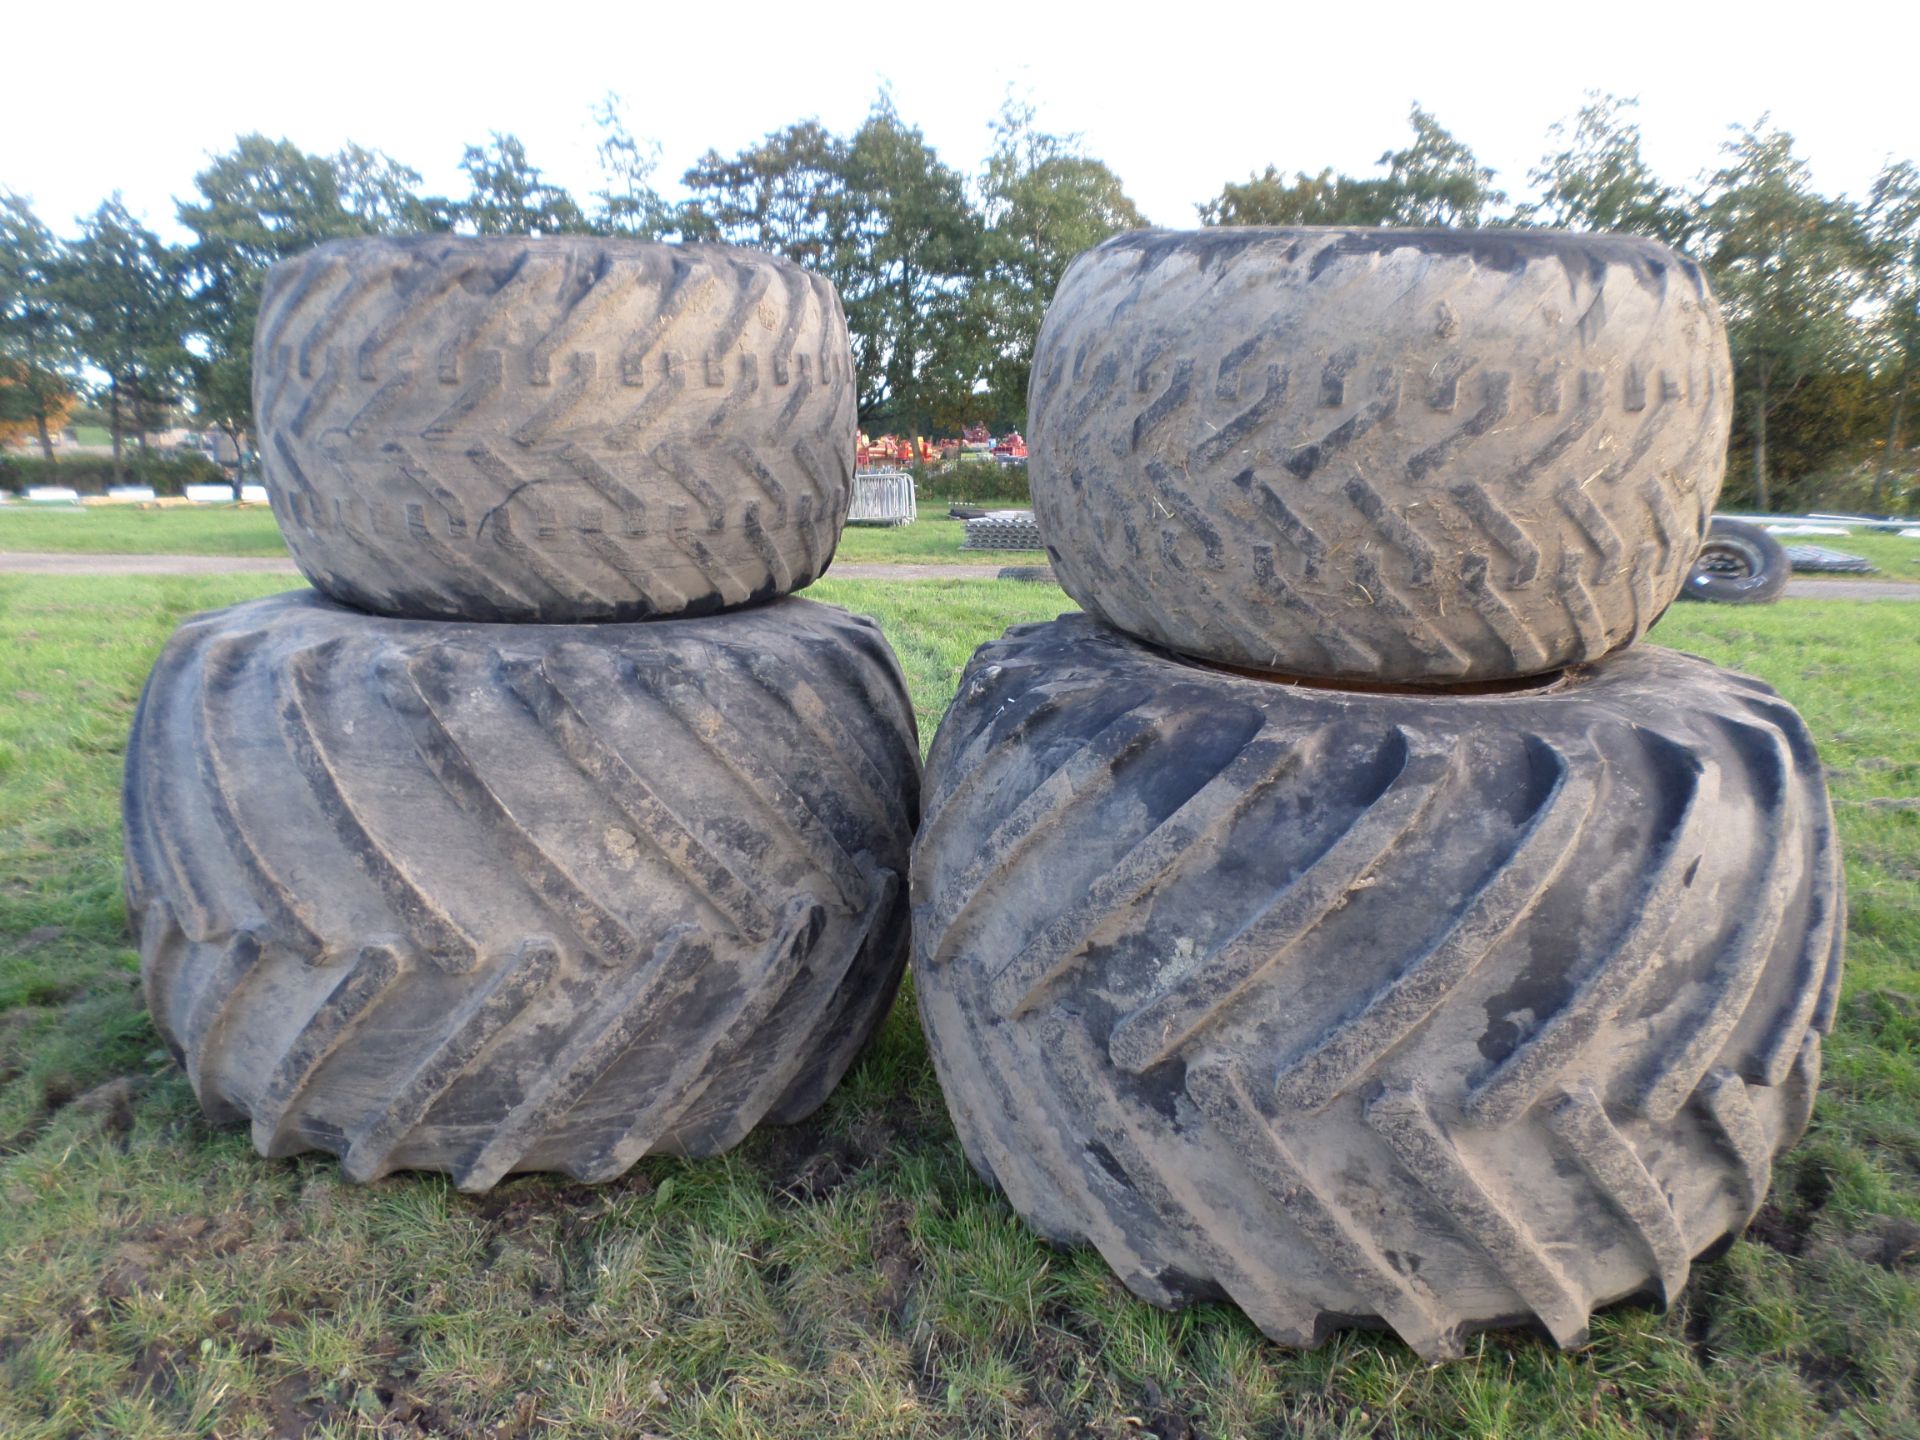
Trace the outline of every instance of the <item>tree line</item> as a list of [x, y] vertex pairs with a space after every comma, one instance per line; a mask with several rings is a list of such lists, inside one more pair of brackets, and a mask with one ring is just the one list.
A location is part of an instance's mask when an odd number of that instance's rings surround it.
[[[783, 254], [831, 278], [845, 303], [857, 364], [863, 427], [942, 434], [982, 419], [998, 430], [1022, 425], [1033, 346], [1045, 308], [1074, 254], [1144, 221], [1118, 175], [1074, 137], [1043, 130], [1030, 106], [1010, 100], [991, 124], [991, 151], [977, 174], [950, 167], [884, 91], [851, 135], [801, 120], [731, 154], [708, 149], [681, 176], [682, 199], [661, 194], [659, 147], [634, 136], [616, 96], [595, 106], [599, 186], [581, 197], [550, 181], [511, 133], [464, 148], [461, 197], [424, 194], [419, 174], [384, 152], [355, 145], [325, 156], [253, 133], [210, 160], [176, 210], [186, 241], [168, 245], [111, 196], [63, 238], [20, 195], [0, 191], [0, 425], [34, 436], [51, 456], [51, 432], [78, 393], [99, 405], [119, 456], [184, 411], [242, 446], [251, 427], [250, 354], [262, 276], [273, 262], [331, 238], [388, 233], [593, 234], [733, 243]], [[1728, 499], [1762, 508], [1848, 503], [1879, 509], [1913, 502], [1908, 419], [1920, 353], [1920, 167], [1890, 160], [1864, 200], [1823, 195], [1787, 133], [1762, 120], [1732, 130], [1718, 167], [1690, 187], [1667, 183], [1646, 163], [1632, 101], [1599, 95], [1549, 133], [1547, 151], [1528, 177], [1537, 198], [1513, 204], [1469, 146], [1415, 104], [1408, 141], [1364, 176], [1265, 168], [1198, 206], [1201, 224], [1536, 225], [1645, 234], [1692, 255], [1706, 266], [1727, 319], [1739, 390]]]

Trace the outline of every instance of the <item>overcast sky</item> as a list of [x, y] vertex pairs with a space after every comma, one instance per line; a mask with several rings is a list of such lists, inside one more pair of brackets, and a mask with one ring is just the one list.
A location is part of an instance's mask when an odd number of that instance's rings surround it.
[[1417, 98], [1518, 192], [1545, 148], [1548, 125], [1574, 112], [1589, 88], [1639, 96], [1648, 158], [1668, 181], [1688, 182], [1713, 163], [1729, 124], [1768, 113], [1794, 135], [1823, 187], [1861, 197], [1887, 155], [1920, 159], [1920, 3], [1708, 6], [1671, 0], [1609, 5], [1325, 3], [1250, 6], [956, 3], [912, 9], [881, 3], [555, 5], [471, 3], [119, 3], [22, 6], [9, 16], [0, 93], [0, 186], [26, 193], [57, 229], [116, 189], [150, 225], [172, 232], [172, 197], [186, 193], [204, 159], [250, 129], [326, 152], [350, 139], [384, 150], [420, 171], [431, 191], [460, 194], [460, 151], [492, 130], [516, 132], [548, 176], [584, 196], [597, 185], [591, 105], [609, 90], [622, 94], [634, 133], [660, 141], [669, 182], [709, 145], [727, 153], [804, 116], [845, 134], [857, 126], [883, 80], [948, 163], [972, 174], [989, 144], [987, 125], [1010, 86], [1033, 100], [1047, 129], [1081, 132], [1156, 225], [1193, 226], [1196, 204], [1265, 165], [1368, 173], [1381, 152], [1404, 143], [1407, 106]]

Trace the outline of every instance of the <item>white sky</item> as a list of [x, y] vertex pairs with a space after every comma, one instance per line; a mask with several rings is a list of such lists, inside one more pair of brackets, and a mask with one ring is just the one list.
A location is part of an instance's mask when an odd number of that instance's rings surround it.
[[1648, 157], [1667, 181], [1688, 182], [1714, 162], [1728, 125], [1767, 112], [1795, 135], [1821, 186], [1861, 197], [1887, 154], [1920, 159], [1920, 3], [1707, 5], [1661, 0], [1586, 6], [1382, 0], [1224, 6], [962, 2], [918, 10], [882, 3], [660, 3], [601, 8], [443, 0], [439, 5], [110, 0], [81, 7], [33, 4], [8, 17], [0, 90], [0, 185], [26, 193], [57, 230], [116, 188], [150, 225], [172, 234], [172, 204], [207, 157], [248, 129], [328, 152], [350, 139], [383, 149], [421, 172], [430, 191], [460, 194], [460, 150], [495, 129], [519, 134], [535, 163], [583, 198], [597, 183], [590, 105], [610, 89], [622, 94], [633, 132], [662, 143], [661, 179], [671, 182], [709, 145], [727, 153], [808, 115], [844, 134], [859, 124], [883, 78], [947, 162], [971, 174], [989, 146], [987, 124], [1010, 84], [1032, 98], [1047, 129], [1083, 132], [1087, 149], [1113, 167], [1154, 224], [1193, 226], [1196, 204], [1264, 165], [1368, 173], [1379, 154], [1404, 142], [1406, 109], [1416, 97], [1519, 193], [1554, 120], [1571, 115], [1589, 88], [1639, 96]]

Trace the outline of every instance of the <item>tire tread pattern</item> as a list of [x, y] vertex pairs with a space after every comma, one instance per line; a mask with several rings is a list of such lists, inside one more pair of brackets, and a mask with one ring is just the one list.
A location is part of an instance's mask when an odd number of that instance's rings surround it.
[[1594, 659], [1642, 636], [1680, 590], [1720, 486], [1732, 403], [1724, 327], [1699, 268], [1648, 241], [1538, 233], [1233, 229], [1194, 233], [1127, 232], [1076, 259], [1037, 339], [1030, 409], [1034, 511], [1063, 586], [1088, 611], [1153, 644], [1232, 665], [1295, 674], [1430, 683], [1524, 676]]
[[303, 591], [190, 619], [160, 657], [135, 717], [125, 780], [126, 881], [150, 1012], [212, 1116], [250, 1122], [263, 1155], [333, 1150], [355, 1182], [404, 1168], [444, 1170], [475, 1191], [523, 1168], [610, 1179], [650, 1152], [714, 1153], [769, 1116], [796, 1120], [825, 1097], [887, 1009], [907, 956], [905, 874], [919, 787], [918, 750], [903, 679], [872, 622], [794, 598], [723, 620], [590, 627], [455, 625], [355, 616]]
[[565, 622], [697, 615], [792, 593], [824, 573], [851, 500], [855, 403], [845, 317], [831, 285], [776, 258], [722, 246], [429, 237], [331, 243], [273, 268], [263, 295], [254, 385], [270, 494], [291, 550], [309, 579], [332, 598], [377, 613], [416, 618]]
[[1455, 1356], [1474, 1330], [1531, 1320], [1563, 1346], [1583, 1344], [1595, 1308], [1640, 1293], [1676, 1296], [1695, 1256], [1746, 1225], [1764, 1197], [1771, 1160], [1806, 1128], [1817, 1083], [1822, 1003], [1837, 981], [1843, 894], [1821, 769], [1800, 719], [1761, 684], [1645, 645], [1554, 684], [1510, 694], [1412, 697], [1307, 690], [1194, 668], [1078, 616], [1016, 629], [975, 656], [928, 760], [928, 817], [914, 849], [917, 996], [950, 1107], [975, 1166], [1051, 1239], [1095, 1244], [1134, 1291], [1163, 1305], [1228, 1294], [1277, 1340], [1311, 1346], [1345, 1323], [1383, 1322], [1427, 1358]]

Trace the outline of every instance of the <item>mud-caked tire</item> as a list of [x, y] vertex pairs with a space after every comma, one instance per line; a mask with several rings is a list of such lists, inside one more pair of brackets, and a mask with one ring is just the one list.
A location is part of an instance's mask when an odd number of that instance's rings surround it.
[[1063, 586], [1083, 607], [1138, 637], [1193, 656], [1280, 673], [1424, 684], [1525, 676], [1596, 658], [1642, 635], [1679, 592], [1723, 479], [1732, 381], [1724, 327], [1700, 268], [1650, 240], [1547, 232], [1224, 228], [1193, 233], [1127, 232], [1078, 257], [1066, 275], [1038, 336], [1031, 399], [1033, 509]]
[[1161, 1305], [1229, 1297], [1276, 1341], [1310, 1347], [1343, 1325], [1387, 1326], [1424, 1357], [1451, 1357], [1473, 1330], [1533, 1322], [1564, 1347], [1581, 1344], [1593, 1309], [1630, 1296], [1673, 1297], [1696, 1257], [1743, 1228], [1763, 1200], [1772, 1158], [1807, 1125], [1840, 975], [1843, 887], [1820, 765], [1798, 715], [1762, 683], [1644, 645], [1553, 683], [1499, 693], [1398, 695], [1308, 688], [1199, 668], [1075, 617], [1015, 629], [977, 653], [935, 741], [914, 868], [916, 996], [949, 1107], [974, 1167], [1050, 1240], [1096, 1246], [1134, 1293]]
[[873, 622], [796, 598], [727, 618], [584, 627], [475, 625], [391, 620], [350, 613], [303, 591], [194, 617], [171, 639], [148, 682], [132, 729], [123, 790], [126, 890], [152, 1020], [214, 1119], [249, 1120], [261, 1154], [333, 1151], [356, 1182], [401, 1169], [449, 1171], [462, 1188], [482, 1191], [510, 1172], [553, 1170], [590, 1182], [614, 1178], [646, 1153], [713, 1155], [761, 1120], [794, 1121], [821, 1104], [887, 1009], [907, 956], [906, 864], [918, 807], [919, 761], [912, 714], [896, 662]]
[[613, 239], [432, 237], [336, 241], [275, 266], [266, 279], [254, 358], [254, 394], [265, 477], [277, 520], [303, 573], [330, 598], [376, 613], [416, 618], [564, 622], [698, 615], [792, 593], [821, 575], [831, 560], [850, 502], [856, 428], [851, 352], [840, 300], [827, 280], [770, 255], [718, 245], [679, 246]]

